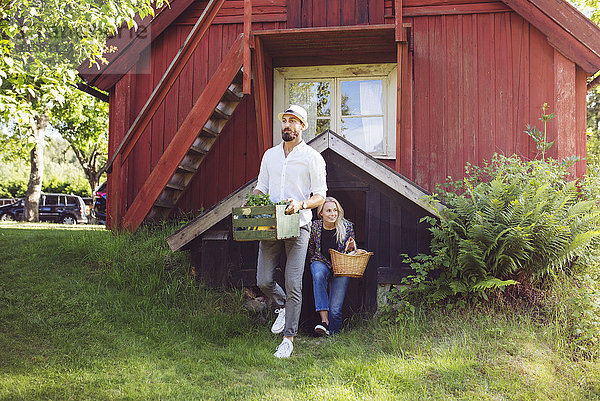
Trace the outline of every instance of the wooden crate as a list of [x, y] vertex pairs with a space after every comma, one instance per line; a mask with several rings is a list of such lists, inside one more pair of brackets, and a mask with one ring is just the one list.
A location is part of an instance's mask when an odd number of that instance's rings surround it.
[[299, 213], [289, 215], [285, 214], [286, 205], [272, 205], [270, 206], [259, 206], [235, 208], [232, 209], [233, 235], [234, 240], [239, 241], [272, 240], [277, 240], [295, 237], [299, 237]]

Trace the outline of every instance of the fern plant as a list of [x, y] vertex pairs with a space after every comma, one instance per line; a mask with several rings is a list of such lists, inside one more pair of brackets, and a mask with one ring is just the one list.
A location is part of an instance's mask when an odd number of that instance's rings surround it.
[[[598, 263], [600, 259], [600, 216], [594, 201], [586, 200], [576, 182], [566, 181], [567, 171], [565, 166], [551, 159], [547, 160], [522, 161], [518, 158], [495, 155], [492, 162], [458, 184], [450, 185], [453, 189], [462, 188], [462, 192], [443, 191], [442, 195], [448, 207], [439, 214], [439, 219], [428, 218], [432, 235], [431, 257], [408, 258], [409, 262], [421, 272], [437, 271], [435, 279], [420, 279], [418, 288], [430, 301], [435, 302], [453, 295], [473, 295], [485, 298], [490, 291], [503, 289], [520, 282], [541, 287], [555, 278], [558, 272], [568, 272], [580, 264]], [[406, 282], [414, 282], [415, 275]]]

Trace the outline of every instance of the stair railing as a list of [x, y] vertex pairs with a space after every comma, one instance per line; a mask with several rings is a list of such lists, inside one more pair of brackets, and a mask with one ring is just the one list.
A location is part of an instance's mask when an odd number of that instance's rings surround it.
[[107, 165], [106, 170], [110, 172], [115, 159], [119, 156], [121, 164], [123, 164], [153, 117], [182, 71], [195, 50], [207, 32], [225, 0], [210, 0], [210, 1], [187, 37], [183, 45], [174, 58], [161, 79], [129, 129], [127, 133], [113, 154]]

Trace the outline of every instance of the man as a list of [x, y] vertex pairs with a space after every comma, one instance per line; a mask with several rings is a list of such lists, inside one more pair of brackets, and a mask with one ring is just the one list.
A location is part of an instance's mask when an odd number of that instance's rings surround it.
[[[274, 355], [279, 358], [288, 358], [293, 350], [293, 341], [297, 333], [302, 301], [302, 281], [309, 238], [312, 215], [310, 209], [320, 206], [324, 201], [327, 191], [325, 162], [321, 155], [302, 140], [302, 131], [308, 127], [306, 109], [292, 104], [287, 110], [279, 114], [279, 118], [282, 123], [282, 143], [266, 151], [262, 158], [257, 185], [253, 192], [258, 195], [268, 193], [274, 203], [284, 200], [291, 202], [285, 212], [290, 214], [300, 212], [300, 233], [299, 237], [276, 241], [260, 241], [259, 248], [257, 274], [257, 284], [276, 308], [277, 317], [270, 331], [276, 334], [283, 333], [284, 338]], [[285, 269], [285, 284], [286, 292], [274, 281], [273, 274], [281, 254], [285, 250], [287, 258]]]

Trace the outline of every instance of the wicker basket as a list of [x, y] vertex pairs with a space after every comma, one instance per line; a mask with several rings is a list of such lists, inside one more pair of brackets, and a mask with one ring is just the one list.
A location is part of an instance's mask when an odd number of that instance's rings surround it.
[[331, 257], [334, 276], [340, 276], [358, 278], [362, 277], [370, 257], [374, 253], [359, 249], [355, 253], [351, 254], [341, 253], [333, 249], [329, 249]]

